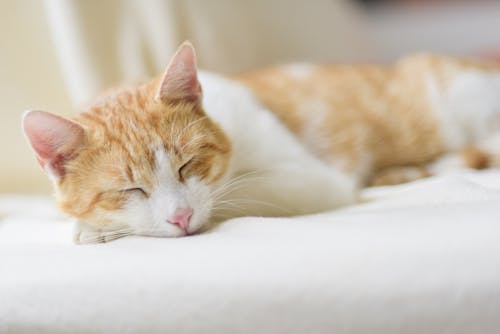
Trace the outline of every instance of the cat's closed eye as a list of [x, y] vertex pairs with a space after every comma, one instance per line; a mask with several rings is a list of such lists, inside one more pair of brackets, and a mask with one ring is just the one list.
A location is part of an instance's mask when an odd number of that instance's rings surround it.
[[149, 197], [149, 195], [143, 188], [139, 187], [136, 187], [132, 188], [128, 188], [123, 190], [124, 192], [131, 193], [136, 193], [141, 195], [145, 197]]
[[186, 177], [188, 173], [188, 168], [192, 163], [194, 160], [194, 158], [192, 158], [188, 160], [178, 169], [178, 176], [180, 181], [183, 182]]

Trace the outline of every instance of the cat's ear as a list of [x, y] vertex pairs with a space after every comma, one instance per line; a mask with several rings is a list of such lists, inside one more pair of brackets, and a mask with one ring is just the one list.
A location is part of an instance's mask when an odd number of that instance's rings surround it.
[[182, 101], [187, 101], [195, 103], [200, 103], [202, 94], [200, 85], [198, 81], [195, 51], [191, 43], [189, 42], [184, 42], [178, 49], [168, 65], [157, 89], [155, 98], [165, 103], [174, 103]]
[[74, 122], [47, 112], [41, 111], [27, 111], [23, 118], [23, 130], [29, 142], [35, 153], [37, 159], [40, 164], [49, 175], [58, 179], [64, 177], [64, 164], [73, 157], [75, 152], [84, 144], [85, 134], [83, 127]]

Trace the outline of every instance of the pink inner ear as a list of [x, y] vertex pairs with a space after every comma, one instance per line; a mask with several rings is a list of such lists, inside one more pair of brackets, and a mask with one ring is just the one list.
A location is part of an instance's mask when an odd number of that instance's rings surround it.
[[157, 92], [156, 98], [162, 101], [167, 102], [182, 100], [186, 100], [198, 103], [201, 97], [201, 87], [197, 78], [197, 69], [195, 52], [193, 47], [190, 43], [186, 42], [180, 46], [167, 68], [161, 82]]
[[63, 164], [83, 142], [84, 134], [83, 128], [78, 124], [58, 116], [42, 111], [30, 111], [24, 116], [23, 123], [24, 131], [32, 147], [36, 154], [37, 159], [41, 166], [49, 172], [53, 173], [58, 177], [62, 177], [64, 174]]

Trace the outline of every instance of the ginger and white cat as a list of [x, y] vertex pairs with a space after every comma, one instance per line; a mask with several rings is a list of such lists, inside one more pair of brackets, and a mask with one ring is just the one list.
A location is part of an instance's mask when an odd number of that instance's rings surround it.
[[102, 96], [71, 120], [42, 111], [29, 111], [24, 115], [23, 128], [37, 159], [54, 183], [57, 201], [64, 212], [76, 218], [75, 242], [104, 242], [130, 234], [167, 237], [185, 236], [199, 231], [210, 222], [243, 215], [272, 216], [305, 214], [329, 210], [355, 202], [360, 188], [368, 184], [397, 183], [440, 173], [453, 168], [483, 168], [498, 165], [500, 160], [500, 65], [433, 55], [418, 55], [406, 58], [393, 66], [349, 65], [326, 66], [306, 65], [288, 65], [227, 77], [197, 71], [194, 50], [190, 43], [184, 43], [175, 54], [162, 77], [148, 83], [116, 89]]

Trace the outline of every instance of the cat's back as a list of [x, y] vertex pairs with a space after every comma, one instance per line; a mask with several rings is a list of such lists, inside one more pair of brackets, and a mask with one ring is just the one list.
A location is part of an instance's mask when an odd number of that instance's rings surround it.
[[325, 160], [334, 162], [347, 170], [363, 173], [370, 169], [378, 169], [393, 165], [415, 164], [427, 161], [442, 153], [445, 148], [432, 102], [428, 97], [430, 80], [438, 86], [446, 86], [450, 78], [460, 69], [477, 65], [449, 57], [430, 54], [416, 54], [402, 59], [393, 66], [377, 65], [326, 65], [298, 64], [279, 66], [235, 76], [235, 79], [249, 87], [259, 99], [283, 121], [312, 151]]

